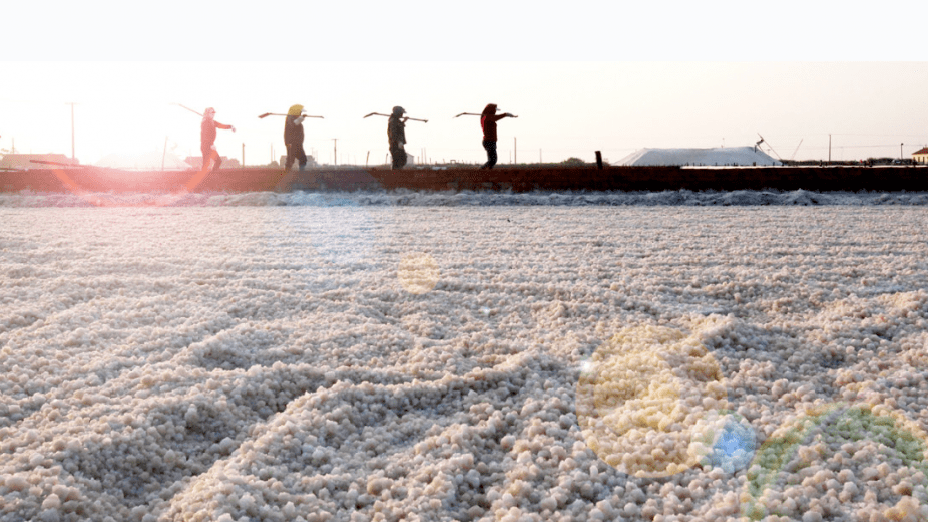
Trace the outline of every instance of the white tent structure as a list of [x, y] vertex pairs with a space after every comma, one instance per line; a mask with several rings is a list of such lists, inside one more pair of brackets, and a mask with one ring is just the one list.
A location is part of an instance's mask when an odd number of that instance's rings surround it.
[[754, 166], [779, 166], [783, 164], [779, 161], [774, 159], [760, 150], [753, 147], [736, 147], [732, 148], [692, 149], [642, 149], [613, 164], [619, 166]]

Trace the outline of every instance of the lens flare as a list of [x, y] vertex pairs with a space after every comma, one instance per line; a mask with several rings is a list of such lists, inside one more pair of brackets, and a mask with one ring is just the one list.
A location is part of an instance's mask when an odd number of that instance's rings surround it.
[[584, 363], [577, 387], [577, 410], [578, 422], [588, 446], [605, 462], [622, 472], [639, 477], [664, 477], [682, 472], [696, 464], [706, 452], [699, 445], [704, 437], [697, 431], [705, 427], [700, 422], [708, 413], [728, 408], [727, 390], [720, 367], [711, 352], [694, 337], [675, 329], [653, 326], [641, 326], [622, 330], [601, 346]]
[[[928, 474], [928, 439], [922, 429], [899, 412], [880, 405], [839, 403], [816, 407], [775, 431], [757, 452], [748, 471], [746, 488], [742, 496], [741, 515], [749, 520], [761, 520], [772, 514], [800, 518], [809, 508], [806, 488], [817, 482], [817, 476], [834, 476], [845, 483], [839, 494], [843, 510], [852, 511], [857, 501], [874, 492], [867, 490], [875, 486], [880, 492], [874, 497], [893, 503], [885, 491], [895, 479], [888, 475], [890, 469], [912, 481], [907, 491], [893, 488], [892, 493], [900, 499], [895, 505], [884, 510], [882, 520], [909, 520], [908, 515], [914, 516], [913, 520], [924, 520], [924, 506], [928, 505], [927, 483], [925, 478]], [[870, 517], [872, 506], [855, 518]], [[863, 479], [861, 487], [847, 479]], [[857, 473], [850, 471], [851, 466], [857, 468]], [[784, 499], [798, 499], [789, 503]]]
[[746, 419], [734, 412], [718, 411], [712, 411], [697, 422], [693, 442], [689, 448], [690, 454], [701, 467], [707, 471], [718, 468], [727, 473], [731, 474], [747, 467], [755, 455], [756, 447], [756, 435], [754, 429]]
[[85, 189], [69, 176], [65, 169], [51, 169], [56, 177], [70, 192], [84, 200], [93, 206], [102, 207], [160, 207], [173, 205], [189, 196], [205, 177], [207, 173], [201, 171], [194, 174], [179, 191], [163, 194], [136, 194], [131, 197], [118, 197], [111, 193], [100, 194], [89, 191]]

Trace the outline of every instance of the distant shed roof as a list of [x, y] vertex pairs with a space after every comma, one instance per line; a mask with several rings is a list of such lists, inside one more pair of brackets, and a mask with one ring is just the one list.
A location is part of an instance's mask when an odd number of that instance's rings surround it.
[[753, 147], [734, 147], [732, 148], [693, 149], [643, 149], [624, 158], [613, 165], [624, 166], [763, 166], [779, 166], [783, 164], [779, 161], [774, 159], [760, 150]]

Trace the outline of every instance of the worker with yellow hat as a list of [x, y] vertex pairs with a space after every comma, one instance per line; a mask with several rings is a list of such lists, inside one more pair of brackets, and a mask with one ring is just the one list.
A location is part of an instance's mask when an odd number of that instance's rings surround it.
[[284, 139], [287, 151], [287, 156], [285, 170], [289, 171], [295, 161], [299, 161], [299, 170], [303, 172], [308, 161], [303, 147], [304, 137], [304, 131], [302, 123], [305, 118], [303, 114], [303, 105], [295, 104], [288, 111], [285, 123], [284, 135]]

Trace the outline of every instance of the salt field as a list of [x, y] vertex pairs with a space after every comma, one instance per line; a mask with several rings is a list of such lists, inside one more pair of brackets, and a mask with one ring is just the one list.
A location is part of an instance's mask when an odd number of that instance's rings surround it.
[[928, 196], [921, 194], [818, 194], [790, 193], [544, 195], [294, 194], [190, 195], [177, 200], [151, 196], [0, 194], [0, 521], [508, 521], [928, 520], [928, 290]]

